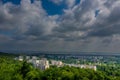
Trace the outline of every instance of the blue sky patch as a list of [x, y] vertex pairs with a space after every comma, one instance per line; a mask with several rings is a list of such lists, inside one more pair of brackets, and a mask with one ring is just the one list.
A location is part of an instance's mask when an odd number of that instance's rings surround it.
[[42, 5], [43, 7], [49, 15], [51, 15], [62, 14], [63, 12], [63, 10], [66, 6], [64, 4], [58, 5], [55, 4], [49, 0], [42, 0]]
[[12, 2], [14, 4], [19, 5], [21, 0], [2, 0], [3, 3]]

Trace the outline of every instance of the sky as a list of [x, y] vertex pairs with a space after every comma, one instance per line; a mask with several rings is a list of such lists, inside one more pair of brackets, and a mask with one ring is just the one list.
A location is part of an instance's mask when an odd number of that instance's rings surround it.
[[0, 0], [0, 51], [6, 50], [11, 51], [41, 51], [72, 52], [120, 52], [120, 0]]

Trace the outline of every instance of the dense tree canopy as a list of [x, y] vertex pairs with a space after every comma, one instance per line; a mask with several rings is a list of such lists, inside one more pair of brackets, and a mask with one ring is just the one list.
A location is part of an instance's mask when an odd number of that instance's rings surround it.
[[120, 71], [118, 68], [119, 71], [117, 71], [115, 67], [115, 69], [111, 67], [106, 68], [105, 66], [101, 67], [98, 67], [98, 70], [96, 71], [89, 69], [83, 69], [72, 67], [67, 66], [61, 67], [57, 68], [59, 67], [53, 66], [48, 69], [43, 71], [39, 69], [34, 68], [32, 65], [33, 64], [30, 64], [25, 61], [21, 62], [13, 59], [9, 57], [3, 56], [1, 56], [0, 59], [0, 80], [120, 80], [120, 75], [119, 70]]

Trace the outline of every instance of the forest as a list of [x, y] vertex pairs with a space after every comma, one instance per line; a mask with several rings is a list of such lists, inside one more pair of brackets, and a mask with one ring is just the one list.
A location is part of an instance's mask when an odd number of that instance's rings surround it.
[[49, 69], [43, 70], [45, 71], [35, 68], [34, 68], [32, 64], [28, 63], [25, 61], [19, 62], [21, 61], [14, 60], [13, 56], [0, 56], [0, 80], [120, 80], [120, 68], [107, 67], [103, 66], [104, 67], [99, 67], [97, 71], [96, 71], [89, 69], [84, 69], [73, 67], [66, 66], [62, 67], [51, 66]]

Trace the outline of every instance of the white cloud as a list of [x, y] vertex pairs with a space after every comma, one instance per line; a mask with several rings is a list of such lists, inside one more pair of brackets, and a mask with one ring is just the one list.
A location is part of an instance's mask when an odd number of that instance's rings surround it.
[[[38, 34], [39, 35], [46, 34], [44, 35], [49, 34], [51, 33], [51, 29], [55, 26], [56, 26], [56, 23], [55, 18], [56, 20], [55, 16], [57, 15], [49, 17], [43, 8], [42, 9], [41, 2], [39, 1], [35, 1], [35, 2], [31, 4], [30, 1], [31, 0], [22, 0], [21, 3], [20, 7], [19, 5], [17, 6], [10, 3], [4, 4], [1, 5], [0, 10], [0, 20], [3, 22], [0, 22], [1, 23], [0, 26], [0, 30], [5, 31], [7, 30], [12, 31], [14, 30], [15, 34], [13, 35], [17, 36], [17, 34], [22, 36], [22, 35], [26, 34], [33, 35]], [[37, 30], [38, 32], [34, 31], [32, 30]], [[35, 32], [35, 34], [33, 33]]]
[[[4, 48], [10, 44], [14, 49], [17, 45], [17, 48], [24, 49], [24, 45], [26, 45], [25, 47], [28, 49], [39, 50], [39, 46], [42, 50], [58, 50], [58, 51], [62, 50], [67, 51], [67, 50], [74, 51], [119, 51], [118, 48], [120, 47], [118, 44], [120, 43], [119, 39], [120, 35], [120, 11], [120, 1], [118, 0], [89, 0], [81, 0], [81, 2], [77, 4], [75, 4], [75, 0], [68, 0], [64, 1], [68, 7], [67, 9], [64, 9], [64, 13], [61, 15], [55, 15], [51, 16], [46, 13], [41, 4], [41, 1], [37, 1], [37, 0], [33, 3], [31, 4], [29, 0], [22, 0], [20, 5], [14, 5], [11, 3], [4, 4], [0, 4], [0, 32], [1, 30], [0, 37], [0, 42]], [[53, 2], [57, 4], [59, 4], [64, 0], [50, 0]], [[95, 14], [96, 10], [100, 10], [96, 17], [96, 13]], [[6, 41], [8, 42], [3, 42], [4, 39], [8, 40]], [[113, 49], [113, 45], [115, 47], [116, 44], [116, 49]], [[10, 34], [5, 34], [5, 33], [9, 33]]]
[[49, 0], [52, 2], [58, 5], [62, 3], [64, 1], [62, 0]]
[[76, 0], [65, 0], [66, 3], [69, 8], [73, 7], [75, 4]]
[[76, 1], [77, 0], [50, 0], [52, 3], [53, 1], [53, 3], [58, 5], [63, 4], [67, 5], [68, 8], [70, 8], [74, 6]]

